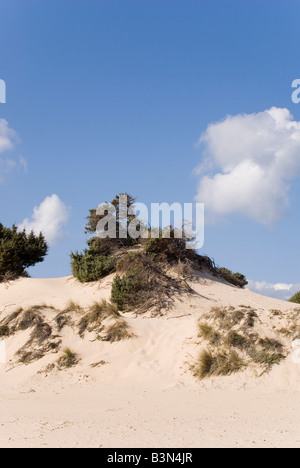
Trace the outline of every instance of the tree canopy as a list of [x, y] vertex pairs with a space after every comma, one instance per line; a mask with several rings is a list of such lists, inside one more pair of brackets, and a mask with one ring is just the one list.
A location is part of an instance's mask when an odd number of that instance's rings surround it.
[[27, 234], [25, 230], [19, 232], [15, 225], [10, 228], [4, 227], [0, 222], [0, 281], [2, 281], [6, 278], [15, 278], [26, 274], [26, 269], [38, 263], [43, 261], [48, 251], [48, 245], [42, 233], [36, 235], [32, 232]]

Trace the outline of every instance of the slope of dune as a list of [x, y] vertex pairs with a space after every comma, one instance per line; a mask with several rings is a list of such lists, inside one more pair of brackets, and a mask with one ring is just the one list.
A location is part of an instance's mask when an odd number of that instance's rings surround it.
[[[11, 316], [20, 306], [25, 310], [33, 306], [40, 306], [43, 319], [53, 331], [54, 339], [59, 340], [60, 347], [29, 363], [18, 360], [18, 350], [29, 342], [30, 330], [25, 329], [3, 338], [6, 345], [7, 363], [0, 365], [0, 409], [2, 416], [0, 428], [0, 446], [79, 446], [132, 447], [261, 446], [300, 446], [299, 434], [300, 368], [292, 359], [292, 337], [283, 338], [288, 357], [266, 373], [259, 368], [252, 367], [225, 377], [216, 376], [201, 380], [195, 378], [191, 369], [203, 344], [197, 333], [198, 321], [207, 315], [212, 307], [253, 308], [257, 314], [257, 329], [268, 336], [284, 325], [288, 317], [296, 309], [294, 305], [231, 286], [206, 273], [189, 282], [191, 293], [177, 296], [171, 309], [154, 318], [150, 313], [139, 315], [132, 313], [122, 314], [117, 320], [126, 321], [133, 338], [113, 342], [102, 340], [94, 330], [87, 330], [80, 336], [77, 330], [81, 312], [73, 312], [71, 323], [56, 331], [56, 317], [72, 301], [80, 305], [85, 313], [96, 301], [109, 300], [113, 275], [97, 283], [80, 284], [72, 277], [53, 279], [23, 279], [7, 284], [0, 284], [0, 322]], [[63, 369], [53, 365], [65, 347], [72, 348], [80, 360], [74, 367]]]

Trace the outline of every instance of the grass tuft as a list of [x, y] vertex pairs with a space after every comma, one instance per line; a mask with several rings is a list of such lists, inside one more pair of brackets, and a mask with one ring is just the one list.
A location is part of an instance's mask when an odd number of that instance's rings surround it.
[[203, 379], [212, 376], [227, 376], [233, 373], [239, 372], [241, 370], [247, 365], [240, 357], [235, 351], [229, 351], [225, 350], [214, 353], [210, 350], [203, 350], [200, 354], [197, 362], [194, 368], [194, 375], [201, 379]]
[[104, 341], [115, 342], [132, 338], [134, 336], [133, 335], [130, 331], [130, 329], [126, 321], [121, 319], [122, 320], [117, 320], [116, 323], [115, 323], [108, 328]]
[[199, 332], [198, 336], [208, 341], [212, 344], [216, 345], [220, 343], [221, 339], [221, 335], [217, 332], [209, 325], [205, 323], [200, 322], [198, 326], [199, 328]]
[[78, 355], [69, 348], [65, 348], [61, 356], [57, 362], [60, 369], [61, 368], [70, 368], [75, 366], [79, 361]]

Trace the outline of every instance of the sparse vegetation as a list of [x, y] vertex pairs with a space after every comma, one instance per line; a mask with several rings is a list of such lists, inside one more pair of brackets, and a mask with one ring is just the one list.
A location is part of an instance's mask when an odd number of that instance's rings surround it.
[[197, 362], [194, 367], [194, 375], [202, 379], [212, 376], [226, 376], [239, 371], [246, 367], [246, 363], [240, 357], [237, 352], [230, 350], [222, 350], [214, 352], [214, 353], [210, 350], [203, 350], [200, 354]]
[[213, 364], [213, 357], [212, 352], [207, 350], [203, 350], [200, 354], [198, 360], [193, 368], [194, 374], [197, 378], [203, 379], [211, 375], [211, 372]]
[[[91, 307], [83, 309], [78, 304], [71, 302], [60, 312], [54, 308], [46, 305], [47, 304], [32, 306], [27, 309], [17, 309], [0, 322], [0, 338], [11, 336], [18, 333], [29, 331], [30, 335], [25, 344], [16, 352], [15, 356], [18, 362], [27, 365], [33, 362], [41, 359], [48, 354], [58, 353], [62, 344], [62, 338], [59, 334], [64, 327], [70, 327], [74, 329], [78, 329], [79, 334], [82, 338], [86, 330], [96, 333], [96, 339], [112, 342], [128, 339], [134, 337], [125, 319], [122, 319], [116, 306], [104, 300], [94, 303]], [[57, 365], [53, 365], [53, 370], [56, 366], [60, 369], [67, 368], [72, 361], [72, 354], [66, 348]], [[51, 365], [47, 367], [49, 372]]]
[[253, 361], [257, 364], [264, 365], [266, 368], [271, 369], [273, 365], [278, 364], [286, 357], [282, 353], [270, 352], [266, 351], [262, 349], [263, 350], [259, 350], [253, 351], [250, 355]]
[[9, 336], [10, 332], [9, 327], [7, 325], [4, 325], [0, 326], [0, 338], [6, 337]]
[[200, 321], [198, 326], [199, 328], [199, 336], [209, 344], [209, 347], [202, 351], [196, 363], [193, 367], [194, 374], [200, 378], [208, 377], [214, 375], [227, 375], [233, 372], [237, 372], [250, 365], [260, 365], [267, 371], [287, 357], [284, 346], [278, 339], [261, 336], [255, 329], [257, 321], [259, 317], [256, 311], [248, 307], [240, 306], [239, 308], [229, 307], [216, 307], [212, 308], [210, 314], [206, 315], [207, 322]]
[[221, 335], [217, 332], [211, 326], [206, 323], [199, 323], [199, 336], [208, 341], [212, 344], [215, 345], [219, 344], [221, 340]]
[[[156, 308], [158, 312], [169, 307], [175, 294], [186, 292], [187, 286], [186, 280], [191, 280], [196, 277], [195, 272], [201, 270], [208, 270], [217, 278], [221, 278], [238, 287], [244, 287], [247, 283], [244, 275], [232, 272], [225, 268], [218, 268], [210, 257], [198, 255], [195, 250], [186, 248], [191, 239], [183, 229], [182, 238], [176, 238], [176, 231], [171, 227], [167, 228], [169, 237], [165, 237], [166, 228], [155, 230], [157, 238], [151, 238], [152, 232], [150, 231], [148, 239], [132, 239], [122, 231], [119, 217], [121, 196], [127, 196], [127, 209], [133, 208], [135, 198], [127, 194], [118, 194], [111, 203], [115, 208], [117, 212], [112, 216], [116, 224], [115, 237], [105, 237], [108, 230], [108, 222], [105, 218], [106, 214], [98, 215], [95, 209], [89, 210], [88, 222], [86, 228], [86, 233], [93, 234], [98, 233], [102, 236], [90, 238], [87, 242], [88, 248], [82, 253], [76, 252], [71, 254], [73, 275], [81, 282], [97, 281], [113, 272], [117, 272], [112, 289], [111, 299], [118, 307], [122, 311], [138, 310], [140, 312]], [[122, 221], [122, 228], [126, 228], [134, 221], [137, 227], [141, 227], [141, 222], [132, 214], [128, 215]], [[171, 267], [175, 269], [180, 266], [182, 274], [178, 272], [177, 285], [174, 276], [168, 274]], [[123, 264], [123, 271], [120, 275], [120, 264]], [[132, 251], [138, 246], [138, 253]], [[154, 292], [159, 288], [157, 298]]]
[[133, 337], [133, 335], [130, 331], [129, 327], [126, 321], [121, 319], [118, 319], [114, 324], [109, 327], [104, 338], [104, 341], [114, 342], [129, 339]]
[[83, 312], [83, 308], [77, 303], [76, 303], [73, 301], [69, 301], [65, 308], [64, 307], [63, 313], [71, 313], [80, 314]]
[[127, 312], [134, 310], [142, 313], [152, 309], [153, 314], [158, 313], [163, 309], [168, 309], [173, 302], [175, 294], [179, 291], [186, 292], [191, 292], [187, 285], [183, 285], [177, 280], [166, 273], [161, 265], [143, 252], [136, 253], [130, 253], [121, 258], [117, 264], [117, 274], [112, 284], [111, 301], [116, 304], [119, 310]]
[[246, 338], [240, 334], [234, 331], [230, 331], [226, 337], [225, 340], [226, 345], [230, 347], [231, 346], [235, 348], [237, 348], [244, 349], [248, 342], [247, 338]]
[[30, 308], [23, 313], [20, 322], [19, 320], [18, 329], [21, 330], [26, 330], [34, 325], [36, 325], [40, 323], [42, 323], [43, 320], [40, 313], [40, 308], [38, 306]]
[[79, 362], [79, 358], [77, 354], [69, 348], [65, 348], [62, 354], [57, 362], [58, 366], [60, 369], [73, 367]]
[[115, 305], [108, 302], [104, 300], [100, 302], [95, 302], [92, 307], [90, 307], [89, 311], [82, 317], [78, 324], [79, 331], [79, 335], [83, 336], [86, 330], [91, 331], [103, 331], [103, 321], [108, 318], [112, 318], [116, 319], [120, 316], [117, 309]]

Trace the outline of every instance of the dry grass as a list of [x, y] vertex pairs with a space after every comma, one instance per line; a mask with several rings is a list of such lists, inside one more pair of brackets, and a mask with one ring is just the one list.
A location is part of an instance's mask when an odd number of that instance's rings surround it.
[[168, 263], [156, 261], [144, 252], [126, 254], [116, 265], [117, 273], [112, 286], [111, 301], [117, 305], [118, 309], [125, 312], [134, 311], [139, 314], [151, 311], [152, 315], [161, 315], [163, 310], [169, 310], [173, 304], [176, 294], [191, 293], [191, 289], [186, 282], [178, 279], [169, 275], [169, 271], [166, 267], [170, 268]]
[[79, 358], [77, 354], [69, 348], [65, 348], [63, 351], [62, 355], [60, 357], [57, 362], [59, 369], [68, 368], [74, 367], [79, 361]]
[[[233, 372], [237, 372], [249, 365], [260, 365], [266, 371], [270, 370], [273, 366], [280, 363], [287, 355], [284, 346], [278, 339], [262, 336], [259, 332], [258, 324], [259, 318], [256, 311], [248, 306], [239, 306], [238, 308], [230, 307], [215, 307], [211, 309], [210, 313], [206, 315], [208, 322], [199, 322], [198, 327], [198, 336], [209, 342], [209, 349], [201, 352], [194, 367], [194, 374], [201, 378], [208, 377], [214, 375], [228, 375]], [[296, 311], [297, 317], [295, 320], [295, 314], [291, 316], [293, 318], [289, 329], [281, 330], [281, 333], [293, 333], [293, 337], [300, 330], [297, 319], [299, 314]]]
[[77, 303], [76, 303], [73, 301], [69, 301], [65, 308], [65, 309], [61, 312], [66, 314], [69, 313], [74, 313], [79, 315], [80, 314], [83, 312], [83, 308]]
[[287, 357], [282, 354], [282, 353], [273, 352], [269, 352], [264, 350], [255, 350], [257, 351], [253, 351], [250, 355], [252, 359], [256, 364], [263, 365], [266, 369], [270, 369], [276, 364], [280, 364], [281, 361]]
[[247, 365], [235, 351], [221, 350], [215, 353], [210, 350], [203, 350], [200, 354], [197, 362], [194, 367], [194, 375], [201, 379], [212, 376], [226, 376], [240, 371], [247, 366]]
[[22, 332], [27, 330], [31, 330], [30, 336], [27, 342], [17, 351], [16, 355], [18, 361], [27, 365], [34, 361], [38, 360], [44, 357], [47, 353], [52, 352], [59, 346], [59, 341], [54, 341], [55, 338], [52, 334], [52, 327], [46, 322], [42, 312], [44, 310], [49, 311], [49, 309], [54, 310], [53, 308], [46, 305], [36, 305], [25, 310], [19, 309], [10, 314], [5, 320], [1, 322], [0, 326], [2, 330], [6, 330], [9, 335], [13, 335], [18, 332]]
[[63, 311], [56, 315], [55, 319], [57, 330], [60, 332], [64, 327], [68, 326], [72, 326], [73, 324], [71, 316], [71, 314], [67, 312]]
[[238, 333], [234, 331], [230, 331], [226, 337], [225, 338], [225, 344], [230, 347], [231, 346], [235, 348], [244, 349], [245, 349], [249, 342], [249, 340], [243, 336]]
[[88, 312], [83, 316], [78, 325], [79, 330], [79, 334], [82, 338], [86, 330], [91, 331], [101, 331], [104, 320], [108, 318], [114, 318], [116, 319], [120, 317], [119, 313], [116, 306], [104, 300], [100, 302], [95, 302]]
[[200, 354], [198, 360], [193, 368], [194, 374], [194, 376], [199, 377], [197, 378], [203, 379], [211, 375], [211, 371], [213, 363], [213, 357], [212, 352], [207, 350], [203, 350]]
[[10, 330], [8, 326], [7, 325], [3, 325], [1, 326], [0, 327], [0, 338], [7, 337], [9, 336], [10, 332]]
[[22, 330], [23, 331], [28, 329], [40, 323], [43, 321], [41, 313], [41, 309], [39, 306], [35, 306], [28, 309], [22, 314], [21, 319], [19, 322], [18, 326], [18, 330]]
[[104, 341], [115, 342], [132, 338], [134, 336], [132, 332], [130, 332], [130, 328], [126, 322], [125, 320], [119, 319], [114, 324], [109, 327], [106, 334], [104, 338]]
[[221, 335], [217, 332], [215, 331], [213, 327], [205, 323], [200, 322], [198, 325], [199, 331], [199, 332], [198, 336], [210, 342], [211, 344], [216, 345], [220, 343], [221, 339]]

